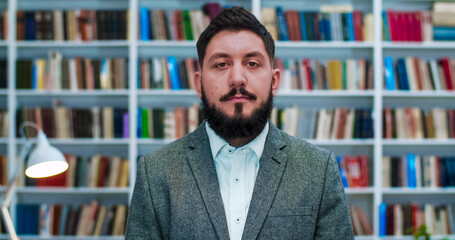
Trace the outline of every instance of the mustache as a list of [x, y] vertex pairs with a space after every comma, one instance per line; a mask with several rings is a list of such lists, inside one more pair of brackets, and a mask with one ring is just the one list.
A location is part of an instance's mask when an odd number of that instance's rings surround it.
[[240, 89], [234, 88], [232, 88], [227, 94], [223, 95], [220, 99], [220, 101], [227, 101], [230, 99], [228, 98], [234, 97], [237, 93], [238, 92], [244, 96], [252, 100], [256, 100], [257, 98], [258, 97], [254, 94], [249, 92], [242, 87], [238, 88]]

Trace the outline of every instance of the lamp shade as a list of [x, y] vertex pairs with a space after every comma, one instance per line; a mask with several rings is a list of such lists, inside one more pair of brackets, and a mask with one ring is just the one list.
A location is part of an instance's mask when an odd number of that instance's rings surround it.
[[68, 164], [65, 159], [64, 155], [57, 149], [51, 146], [48, 141], [46, 136], [41, 129], [39, 131], [36, 140], [36, 147], [31, 153], [28, 159], [27, 167], [25, 173], [29, 177], [34, 178], [38, 178], [49, 177], [63, 172], [68, 169]]

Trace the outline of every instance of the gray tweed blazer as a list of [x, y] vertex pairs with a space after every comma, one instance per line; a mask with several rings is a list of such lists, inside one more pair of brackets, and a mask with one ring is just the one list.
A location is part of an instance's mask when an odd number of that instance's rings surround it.
[[[270, 130], [266, 140], [243, 234], [243, 239], [354, 239], [350, 216], [336, 159], [334, 154], [310, 144], [305, 141], [288, 135], [270, 124]], [[204, 123], [197, 130], [155, 152], [142, 157], [138, 162], [137, 177], [130, 206], [125, 239], [229, 239], [228, 229], [216, 172]]]

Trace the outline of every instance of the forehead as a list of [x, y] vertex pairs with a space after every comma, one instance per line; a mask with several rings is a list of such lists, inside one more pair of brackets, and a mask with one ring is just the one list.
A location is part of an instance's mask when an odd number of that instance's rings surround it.
[[206, 59], [210, 58], [211, 55], [219, 53], [225, 53], [231, 56], [236, 55], [244, 55], [250, 52], [259, 52], [265, 56], [263, 57], [268, 57], [263, 40], [257, 34], [250, 31], [244, 30], [238, 31], [224, 30], [214, 35], [207, 46], [206, 53]]

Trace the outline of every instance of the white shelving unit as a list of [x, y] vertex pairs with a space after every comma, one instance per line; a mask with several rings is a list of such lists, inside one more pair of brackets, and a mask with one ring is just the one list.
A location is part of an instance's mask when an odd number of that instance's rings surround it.
[[[126, 107], [129, 111], [130, 137], [126, 139], [70, 140], [51, 139], [50, 142], [64, 152], [76, 154], [82, 151], [86, 154], [106, 153], [121, 155], [130, 159], [130, 187], [119, 189], [90, 189], [86, 188], [52, 189], [18, 188], [11, 210], [14, 216], [14, 204], [18, 203], [38, 201], [54, 202], [61, 201], [88, 201], [94, 198], [119, 203], [128, 203], [131, 197], [135, 180], [137, 157], [153, 151], [170, 142], [170, 140], [138, 139], [136, 135], [137, 124], [136, 119], [138, 107], [157, 106], [165, 104], [169, 106], [178, 105], [188, 106], [200, 101], [192, 90], [171, 91], [167, 90], [137, 90], [137, 60], [141, 58], [175, 55], [181, 57], [196, 56], [195, 41], [140, 41], [135, 37], [131, 37], [126, 41], [99, 41], [85, 42], [15, 41], [16, 21], [15, 16], [16, 10], [73, 9], [87, 8], [92, 9], [122, 9], [129, 10], [129, 37], [138, 35], [138, 8], [144, 6], [157, 9], [191, 9], [200, 8], [208, 0], [84, 0], [72, 1], [50, 0], [0, 0], [0, 7], [9, 11], [8, 40], [0, 42], [0, 57], [8, 58], [8, 89], [0, 89], [0, 108], [8, 108], [10, 125], [8, 138], [0, 138], [0, 154], [8, 154], [9, 170], [13, 172], [13, 164], [16, 155], [24, 141], [15, 137], [16, 109], [25, 106], [49, 106], [54, 98], [60, 100], [64, 106], [74, 107], [89, 106], [94, 104]], [[383, 91], [383, 56], [399, 57], [412, 56], [430, 57], [455, 56], [455, 42], [394, 43], [382, 41], [381, 10], [389, 8], [416, 10], [430, 9], [433, 0], [326, 0], [322, 1], [300, 0], [240, 0], [226, 1], [219, 1], [223, 5], [240, 5], [250, 9], [258, 17], [262, 7], [282, 6], [283, 9], [316, 10], [323, 4], [352, 4], [355, 9], [373, 13], [375, 21], [374, 29], [375, 37], [373, 42], [276, 42], [276, 56], [284, 58], [289, 57], [302, 57], [325, 59], [367, 58], [373, 63], [375, 86], [374, 90], [360, 91], [280, 91], [275, 101], [276, 106], [289, 106], [295, 104], [299, 106], [326, 107], [366, 107], [374, 109], [374, 120], [375, 138], [363, 140], [322, 141], [310, 140], [310, 142], [326, 148], [340, 155], [349, 154], [366, 154], [369, 158], [371, 187], [362, 189], [348, 188], [346, 192], [349, 202], [365, 210], [367, 216], [374, 226], [374, 235], [355, 237], [359, 240], [378, 239], [379, 225], [378, 208], [381, 202], [409, 202], [416, 199], [432, 202], [447, 201], [455, 201], [455, 190], [451, 188], [447, 189], [432, 189], [382, 188], [382, 155], [404, 154], [410, 152], [418, 154], [439, 154], [455, 156], [455, 140], [382, 140], [382, 107], [402, 107], [407, 106], [430, 107], [454, 107], [455, 99], [455, 92], [427, 92]], [[64, 57], [82, 56], [87, 57], [123, 57], [128, 58], [129, 89], [108, 91], [104, 90], [88, 91], [47, 91], [15, 90], [16, 59], [47, 56], [48, 50], [60, 50]], [[52, 238], [27, 236], [22, 239], [57, 239]], [[76, 239], [76, 237], [59, 237], [58, 239]], [[0, 239], [7, 239], [6, 235], [0, 235]], [[118, 239], [110, 236], [101, 239]], [[431, 239], [443, 239], [442, 235]], [[394, 237], [387, 237], [383, 239], [399, 239]], [[448, 239], [455, 239], [454, 235]]]

